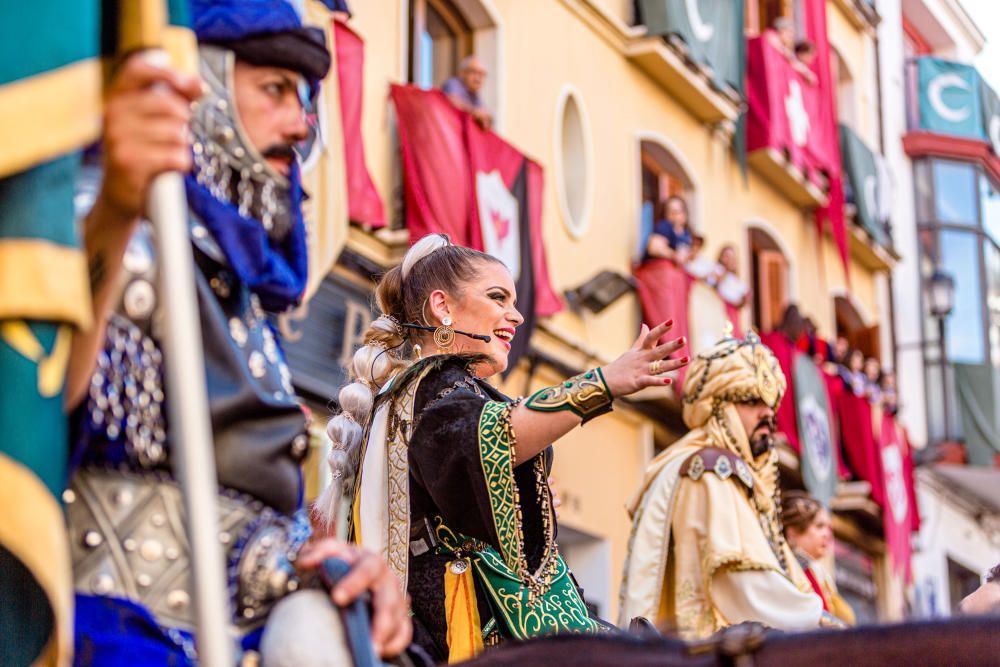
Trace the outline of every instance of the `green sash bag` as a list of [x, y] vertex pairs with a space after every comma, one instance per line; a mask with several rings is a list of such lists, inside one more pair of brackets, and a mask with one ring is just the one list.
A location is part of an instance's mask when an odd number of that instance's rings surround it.
[[[438, 520], [437, 534], [441, 547], [438, 552], [450, 555], [461, 550], [470, 556], [477, 581], [486, 592], [489, 605], [503, 637], [521, 640], [556, 633], [598, 633], [603, 627], [592, 619], [561, 555], [557, 553], [549, 566], [552, 571], [549, 588], [536, 596], [508, 565], [494, 548], [482, 542], [454, 533]], [[475, 546], [470, 552], [468, 546]]]

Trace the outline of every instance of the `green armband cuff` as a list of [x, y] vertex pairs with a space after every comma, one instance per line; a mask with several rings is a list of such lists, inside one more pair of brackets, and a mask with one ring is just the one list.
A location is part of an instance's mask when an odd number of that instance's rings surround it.
[[532, 395], [525, 404], [528, 409], [546, 412], [553, 412], [565, 410], [571, 411], [582, 419], [584, 423], [596, 417], [611, 411], [613, 398], [599, 367], [575, 376], [557, 385], [540, 390]]

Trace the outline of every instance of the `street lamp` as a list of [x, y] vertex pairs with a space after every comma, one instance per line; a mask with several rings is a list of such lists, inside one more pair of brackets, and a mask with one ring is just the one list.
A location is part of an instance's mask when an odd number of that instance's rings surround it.
[[954, 308], [954, 279], [950, 275], [936, 268], [930, 278], [929, 287], [929, 303], [931, 315], [942, 321], [949, 316]]
[[938, 338], [940, 357], [944, 415], [944, 432], [945, 440], [950, 439], [949, 396], [949, 391], [947, 371], [947, 354], [945, 340], [946, 319], [954, 310], [955, 286], [952, 276], [936, 268], [930, 278], [928, 288], [929, 309], [932, 316], [938, 320]]

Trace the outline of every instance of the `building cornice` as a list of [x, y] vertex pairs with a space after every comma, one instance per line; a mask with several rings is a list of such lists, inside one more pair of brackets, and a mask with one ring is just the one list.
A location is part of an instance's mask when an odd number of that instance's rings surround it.
[[974, 50], [977, 54], [984, 48], [986, 41], [986, 36], [972, 18], [959, 0], [941, 0], [940, 4], [951, 14], [957, 24], [959, 24], [967, 34], [969, 43], [974, 46]]

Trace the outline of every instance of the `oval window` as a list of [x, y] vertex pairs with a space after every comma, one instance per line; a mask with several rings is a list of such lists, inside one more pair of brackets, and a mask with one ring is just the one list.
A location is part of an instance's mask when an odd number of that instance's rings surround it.
[[589, 129], [578, 94], [572, 90], [566, 90], [557, 109], [557, 120], [556, 175], [559, 203], [563, 220], [572, 237], [579, 238], [585, 233], [589, 220], [590, 208], [589, 196], [592, 189], [590, 185], [590, 164]]

